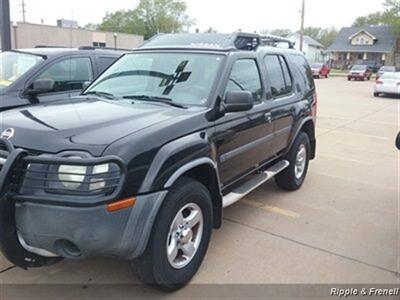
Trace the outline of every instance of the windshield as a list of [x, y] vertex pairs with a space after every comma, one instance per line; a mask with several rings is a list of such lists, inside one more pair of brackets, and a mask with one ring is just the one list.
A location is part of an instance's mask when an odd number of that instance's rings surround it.
[[382, 67], [380, 70], [380, 72], [395, 72], [395, 67], [393, 66], [385, 66], [387, 67]]
[[352, 71], [362, 71], [366, 70], [366, 66], [362, 65], [355, 65], [352, 69]]
[[10, 85], [34, 66], [44, 60], [42, 57], [30, 54], [14, 52], [2, 52], [0, 55], [0, 90], [4, 89]]
[[382, 75], [381, 79], [400, 79], [400, 72], [387, 72]]
[[221, 63], [223, 56], [210, 54], [178, 53], [137, 53], [125, 55], [113, 65], [95, 81], [84, 94], [91, 94], [106, 95], [118, 98], [130, 97], [133, 99], [144, 100], [150, 100], [155, 98], [166, 99], [174, 103], [189, 105], [206, 105], [213, 84], [216, 78], [217, 72]]
[[313, 69], [317, 69], [322, 67], [324, 65], [321, 63], [316, 63], [312, 64], [311, 68]]

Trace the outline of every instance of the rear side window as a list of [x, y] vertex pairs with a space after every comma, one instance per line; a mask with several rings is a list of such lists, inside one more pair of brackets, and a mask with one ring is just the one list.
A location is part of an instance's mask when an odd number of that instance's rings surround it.
[[280, 97], [292, 93], [292, 81], [289, 70], [287, 64], [285, 60], [282, 56], [276, 55], [268, 55], [263, 59], [266, 65], [268, 78], [271, 88], [271, 92], [273, 97]]
[[101, 57], [97, 57], [97, 64], [99, 73], [103, 73], [106, 69], [118, 59], [117, 57], [107, 57], [103, 56]]
[[300, 78], [300, 84], [301, 82], [305, 90], [305, 92], [308, 92], [315, 89], [315, 88], [312, 71], [307, 61], [304, 56], [300, 55], [290, 55], [290, 57], [292, 61], [300, 73], [301, 77]]
[[231, 91], [249, 91], [251, 92], [256, 103], [260, 103], [262, 100], [262, 88], [260, 74], [255, 59], [242, 59], [235, 62], [233, 66], [227, 87], [226, 92]]

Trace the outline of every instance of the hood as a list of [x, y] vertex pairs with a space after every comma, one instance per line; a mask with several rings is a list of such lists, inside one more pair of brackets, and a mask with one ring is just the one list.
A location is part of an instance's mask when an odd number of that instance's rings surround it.
[[114, 102], [97, 99], [89, 99], [81, 97], [46, 105], [42, 104], [11, 110], [1, 113], [1, 119], [0, 128], [2, 132], [10, 128], [14, 129], [14, 135], [10, 140], [15, 146], [40, 152], [53, 153], [69, 150], [84, 150], [96, 155], [101, 155], [105, 148], [115, 141], [144, 129], [164, 122], [172, 118], [177, 118], [191, 112], [161, 104], [138, 102], [124, 101]]

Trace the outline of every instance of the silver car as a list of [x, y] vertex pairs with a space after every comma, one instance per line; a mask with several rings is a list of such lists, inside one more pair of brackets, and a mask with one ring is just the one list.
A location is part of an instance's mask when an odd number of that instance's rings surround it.
[[381, 78], [384, 73], [392, 72], [395, 72], [396, 71], [396, 67], [394, 66], [384, 66], [380, 68], [377, 74], [377, 80], [379, 80], [380, 76]]
[[381, 95], [382, 94], [387, 94], [400, 96], [400, 72], [387, 72], [389, 73], [384, 73], [381, 78], [379, 78], [376, 82], [374, 93], [374, 96], [377, 97]]

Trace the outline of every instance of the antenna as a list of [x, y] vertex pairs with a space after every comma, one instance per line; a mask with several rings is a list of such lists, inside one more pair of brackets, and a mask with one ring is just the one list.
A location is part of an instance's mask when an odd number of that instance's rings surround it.
[[21, 11], [22, 15], [23, 23], [26, 23], [26, 8], [25, 10], [26, 5], [24, 0], [22, 0], [20, 5], [21, 7]]

